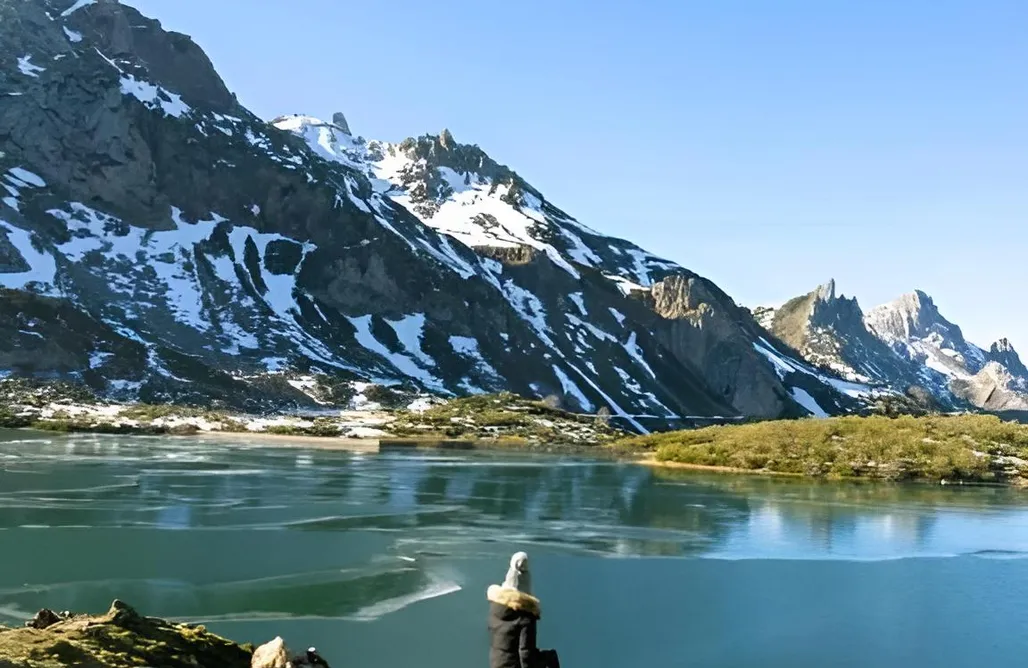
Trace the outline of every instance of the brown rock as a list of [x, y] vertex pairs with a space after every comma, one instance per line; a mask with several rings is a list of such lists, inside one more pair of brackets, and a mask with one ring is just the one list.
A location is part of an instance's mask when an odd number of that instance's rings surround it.
[[255, 650], [251, 661], [251, 668], [290, 668], [289, 655], [283, 639], [277, 636], [276, 638], [262, 645]]

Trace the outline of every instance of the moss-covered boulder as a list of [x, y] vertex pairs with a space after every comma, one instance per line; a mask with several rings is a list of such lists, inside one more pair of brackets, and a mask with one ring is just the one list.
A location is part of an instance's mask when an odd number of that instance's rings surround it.
[[250, 668], [253, 650], [208, 632], [201, 626], [171, 623], [160, 619], [141, 616], [131, 607], [116, 600], [107, 613], [99, 616], [56, 614], [45, 610], [24, 628], [12, 629], [0, 628], [0, 668], [120, 668], [142, 666], [159, 666], [163, 668]]

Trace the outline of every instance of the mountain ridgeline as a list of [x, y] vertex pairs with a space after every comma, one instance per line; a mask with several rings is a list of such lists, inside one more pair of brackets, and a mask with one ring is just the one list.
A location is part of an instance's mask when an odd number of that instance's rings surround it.
[[[566, 408], [587, 414], [605, 409], [624, 425], [639, 432], [698, 419], [773, 418], [853, 412], [929, 379], [917, 355], [925, 336], [892, 335], [904, 327], [932, 326], [902, 315], [863, 320], [857, 305], [831, 294], [808, 296], [777, 311], [766, 329], [712, 282], [627, 241], [600, 234], [559, 209], [538, 190], [476, 146], [458, 143], [450, 131], [389, 143], [356, 137], [341, 112], [329, 122], [297, 114], [264, 121], [241, 106], [198, 45], [116, 0], [0, 0], [0, 338], [0, 375], [77, 379], [110, 399], [213, 404], [246, 410], [348, 405], [371, 383], [449, 396], [506, 390], [534, 397], [556, 396]], [[990, 352], [953, 348], [970, 359], [965, 387], [952, 395], [970, 396], [981, 373], [1013, 372], [1011, 347], [999, 344]], [[932, 385], [931, 394], [944, 402], [950, 396]], [[811, 308], [819, 322], [811, 336]]]
[[810, 363], [835, 372], [851, 381], [884, 387], [910, 395], [922, 403], [944, 410], [983, 410], [993, 412], [1028, 411], [1028, 371], [1007, 338], [997, 341], [987, 351], [967, 341], [959, 327], [942, 316], [931, 297], [919, 290], [864, 313], [855, 299], [837, 295], [835, 283], [831, 281], [808, 294], [796, 298], [777, 308], [759, 308], [753, 312], [763, 326], [798, 352]]

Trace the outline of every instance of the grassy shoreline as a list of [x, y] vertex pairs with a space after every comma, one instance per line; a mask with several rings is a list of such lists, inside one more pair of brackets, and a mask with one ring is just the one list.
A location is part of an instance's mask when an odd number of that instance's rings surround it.
[[847, 417], [750, 422], [636, 436], [615, 428], [604, 417], [575, 414], [508, 393], [429, 402], [419, 407], [325, 412], [315, 415], [240, 415], [172, 405], [118, 404], [84, 401], [82, 397], [0, 404], [0, 426], [67, 433], [186, 436], [226, 441], [366, 451], [397, 449], [470, 450], [594, 456], [656, 467], [724, 473], [862, 480], [992, 483], [1028, 486], [1028, 426], [987, 414]]

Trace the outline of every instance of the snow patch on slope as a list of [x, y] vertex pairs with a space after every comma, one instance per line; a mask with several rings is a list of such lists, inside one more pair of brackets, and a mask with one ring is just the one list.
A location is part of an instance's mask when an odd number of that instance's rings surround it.
[[830, 416], [821, 408], [813, 397], [804, 389], [796, 387], [791, 387], [790, 392], [794, 400], [811, 413], [815, 418], [826, 418]]
[[166, 116], [181, 117], [190, 112], [190, 107], [183, 102], [181, 97], [149, 82], [138, 79], [130, 74], [123, 73], [120, 83], [122, 94], [133, 96], [150, 109], [162, 111]]
[[0, 234], [6, 234], [9, 241], [18, 251], [29, 266], [29, 270], [19, 273], [0, 273], [0, 286], [10, 289], [27, 289], [32, 283], [39, 284], [45, 292], [54, 284], [56, 277], [56, 265], [54, 257], [50, 254], [37, 251], [33, 245], [31, 233], [0, 219]]
[[0, 184], [9, 196], [2, 198], [3, 203], [16, 211], [20, 211], [20, 198], [22, 189], [31, 188], [43, 188], [47, 184], [37, 175], [20, 167], [15, 167], [8, 170]]
[[423, 352], [421, 348], [421, 339], [424, 330], [425, 316], [422, 312], [405, 316], [399, 320], [385, 320], [395, 332], [401, 344], [410, 356], [414, 357], [424, 365], [433, 368], [436, 364], [434, 360]]
[[13, 167], [7, 171], [11, 176], [20, 181], [25, 185], [37, 188], [47, 187], [45, 181], [40, 177], [34, 173], [20, 167]]
[[[217, 226], [228, 221], [217, 214], [195, 223], [186, 222], [177, 208], [171, 211], [175, 229], [159, 231], [134, 227], [75, 201], [65, 210], [51, 209], [47, 213], [64, 222], [72, 238], [56, 248], [68, 262], [80, 263], [87, 258], [94, 259], [80, 270], [96, 266], [108, 282], [107, 288], [126, 302], [146, 307], [148, 303], [163, 303], [177, 322], [209, 336], [217, 336], [225, 353], [238, 354], [241, 348], [255, 349], [259, 347], [258, 333], [270, 342], [287, 340], [290, 345], [313, 360], [338, 368], [354, 369], [335, 357], [325, 345], [299, 326], [296, 320], [299, 310], [295, 295], [296, 275], [303, 263], [302, 259], [293, 274], [275, 274], [267, 269], [265, 259], [267, 246], [273, 240], [283, 240], [301, 247], [304, 259], [314, 245], [299, 243], [276, 234], [264, 234], [247, 227], [232, 227], [228, 236], [235, 259], [221, 255], [209, 256], [200, 250], [200, 244], [210, 239]], [[245, 323], [234, 322], [229, 310], [214, 310], [205, 303], [205, 288], [198, 273], [198, 260], [202, 257], [209, 262], [217, 278], [242, 307], [252, 308], [253, 300], [240, 282], [239, 276], [249, 277], [249, 270], [244, 263], [246, 239], [251, 239], [258, 252], [257, 262], [261, 279], [268, 288], [261, 297], [274, 315]], [[107, 317], [105, 322], [119, 328], [122, 334], [149, 345], [135, 333]]]
[[473, 361], [476, 366], [479, 370], [492, 377], [497, 379], [501, 378], [496, 369], [485, 360], [480, 351], [478, 340], [474, 338], [461, 336], [449, 336], [449, 342], [454, 351], [458, 354]]
[[635, 292], [645, 292], [649, 291], [649, 288], [629, 280], [621, 276], [612, 274], [604, 274], [605, 278], [614, 282], [620, 291], [626, 296], [628, 296]]
[[[784, 382], [791, 373], [798, 373], [813, 377], [822, 383], [852, 398], [866, 398], [876, 396], [886, 392], [881, 389], [862, 384], [830, 377], [820, 373], [811, 368], [777, 352], [767, 340], [762, 337], [753, 343], [753, 348], [770, 362], [780, 379]], [[795, 400], [798, 391], [803, 393], [798, 396], [805, 398], [810, 395], [800, 388], [789, 387]], [[816, 415], [817, 413], [797, 399], [799, 403]]]
[[39, 78], [39, 73], [44, 72], [45, 68], [36, 65], [31, 62], [32, 55], [30, 53], [18, 58], [18, 69], [23, 75], [35, 78]]
[[[57, 247], [60, 252], [70, 260], [78, 262], [95, 251], [108, 258], [120, 259], [137, 265], [140, 252], [145, 256], [144, 262], [151, 267], [165, 288], [163, 292], [168, 308], [178, 321], [200, 331], [207, 331], [211, 325], [203, 313], [202, 290], [192, 262], [195, 245], [209, 238], [220, 219], [216, 217], [212, 220], [189, 224], [182, 220], [180, 212], [174, 208], [172, 218], [177, 228], [167, 231], [154, 231], [129, 226], [127, 234], [117, 234], [120, 221], [74, 201], [70, 206], [71, 211], [49, 210], [48, 214], [63, 221], [73, 236], [70, 241]], [[112, 286], [131, 294], [136, 287], [130, 283]]]
[[579, 292], [575, 292], [568, 295], [568, 296], [576, 306], [583, 317], [588, 317], [588, 313], [583, 299], [583, 293]]
[[[246, 241], [251, 240], [257, 250], [261, 279], [268, 290], [261, 297], [283, 322], [293, 322], [296, 315], [301, 312], [296, 299], [297, 276], [309, 252], [316, 248], [313, 244], [307, 243], [302, 244], [277, 233], [262, 233], [247, 227], [238, 226], [233, 228], [228, 234], [235, 258], [235, 264], [244, 265]], [[301, 258], [295, 270], [288, 274], [276, 274], [267, 269], [267, 246], [274, 241], [282, 241], [300, 246], [302, 250]], [[235, 270], [227, 266], [223, 269], [219, 269], [219, 277], [227, 278], [235, 275]]]
[[642, 349], [638, 346], [636, 333], [632, 332], [626, 342], [622, 345], [624, 349], [634, 360], [638, 364], [652, 377], [656, 379], [656, 374], [644, 358]]
[[575, 398], [582, 410], [590, 413], [593, 409], [593, 404], [585, 396], [580, 389], [558, 365], [551, 365], [555, 375], [560, 383], [565, 394]]
[[540, 338], [551, 348], [556, 348], [549, 336], [550, 330], [546, 320], [546, 312], [541, 302], [535, 294], [518, 286], [512, 279], [508, 279], [502, 285], [503, 292], [508, 302], [533, 329]]
[[[432, 214], [419, 211], [409, 194], [391, 194], [392, 199], [412, 212], [426, 225], [455, 238], [470, 247], [482, 246], [505, 247], [528, 246], [544, 252], [552, 261], [576, 279], [580, 278], [578, 271], [551, 245], [538, 240], [531, 232], [538, 221], [504, 202], [501, 197], [509, 194], [510, 186], [494, 187], [487, 183], [476, 183], [454, 193]], [[397, 177], [380, 168], [376, 176], [385, 179]], [[482, 225], [483, 217], [488, 217], [490, 225]]]
[[96, 2], [96, 0], [76, 0], [76, 2], [67, 9], [63, 11], [60, 15], [63, 18], [67, 18], [75, 12], [87, 6]]
[[[395, 369], [405, 376], [416, 379], [429, 388], [445, 392], [445, 388], [437, 378], [420, 366], [411, 355], [392, 352], [381, 342], [374, 335], [371, 329], [371, 314], [357, 317], [346, 317], [355, 328], [357, 341], [362, 347], [383, 358]], [[409, 351], [411, 346], [416, 344], [409, 339], [405, 348]], [[404, 328], [404, 334], [409, 335], [411, 331]], [[420, 344], [417, 344], [417, 351], [420, 352]], [[392, 326], [396, 329], [392, 322], [386, 321]]]

